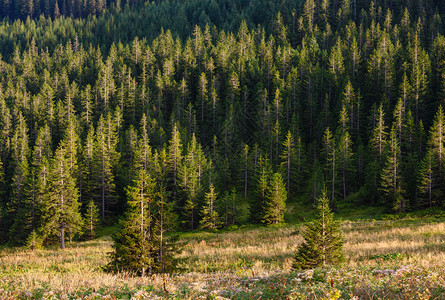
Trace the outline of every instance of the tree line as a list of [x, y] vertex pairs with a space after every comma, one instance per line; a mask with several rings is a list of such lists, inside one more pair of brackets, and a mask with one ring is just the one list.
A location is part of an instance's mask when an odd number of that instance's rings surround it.
[[271, 33], [273, 20], [279, 11], [290, 24], [293, 17], [301, 4], [301, 0], [293, 0], [284, 2], [259, 0], [253, 1], [230, 0], [206, 1], [202, 0], [182, 1], [139, 1], [66, 0], [28, 0], [24, 1], [0, 0], [0, 19], [3, 20], [0, 27], [0, 41], [2, 45], [0, 52], [8, 60], [18, 47], [21, 51], [27, 48], [33, 39], [38, 47], [42, 49], [48, 48], [52, 53], [57, 45], [76, 40], [86, 46], [91, 45], [100, 47], [103, 53], [107, 55], [112, 43], [131, 43], [134, 38], [146, 39], [150, 42], [158, 36], [162, 30], [170, 30], [174, 38], [178, 37], [183, 41], [190, 37], [195, 25], [203, 27], [208, 24], [211, 28], [216, 27], [220, 30], [231, 31], [237, 31], [242, 21], [246, 21], [249, 27], [254, 28], [259, 25], [266, 28], [267, 34]]
[[101, 13], [106, 9], [107, 5], [106, 1], [100, 0], [89, 0], [85, 1], [79, 0], [71, 1], [61, 0], [63, 1], [53, 0], [2, 0], [0, 3], [1, 12], [0, 13], [0, 17], [4, 18], [25, 20], [28, 18], [36, 18], [42, 15], [48, 18], [58, 18], [62, 16], [69, 16], [73, 18], [81, 18], [90, 15], [97, 15]]
[[[9, 59], [18, 47], [21, 52], [28, 48], [33, 39], [40, 49], [48, 48], [51, 54], [59, 44], [66, 44], [69, 40], [81, 43], [87, 47], [90, 43], [95, 47], [99, 46], [103, 54], [107, 55], [112, 43], [130, 44], [136, 36], [141, 40], [145, 38], [150, 43], [160, 34], [162, 29], [171, 31], [174, 38], [179, 37], [182, 43], [191, 37], [195, 24], [203, 28], [208, 24], [211, 29], [223, 30], [227, 32], [237, 32], [243, 20], [251, 30], [260, 26], [264, 28], [267, 36], [274, 32], [274, 19], [279, 11], [287, 29], [287, 39], [295, 49], [306, 33], [301, 30], [306, 26], [319, 30], [329, 24], [328, 32], [341, 32], [350, 19], [366, 28], [370, 26], [371, 17], [381, 23], [387, 9], [391, 9], [392, 19], [398, 22], [402, 19], [405, 7], [409, 10], [411, 19], [415, 22], [421, 17], [425, 30], [430, 30], [433, 35], [438, 31], [435, 27], [443, 28], [443, 24], [435, 16], [436, 12], [440, 17], [445, 12], [445, 8], [435, 0], [413, 1], [398, 0], [386, 1], [374, 1], [370, 15], [370, 1], [360, 0], [347, 1], [331, 0], [317, 0], [309, 2], [299, 0], [277, 1], [256, 0], [252, 1], [230, 0], [219, 0], [207, 1], [201, 0], [181, 1], [177, 0], [163, 1], [146, 1], [57, 0], [25, 0], [0, 0], [0, 41], [2, 45], [0, 52], [4, 58]], [[310, 25], [305, 25], [305, 16]], [[32, 14], [28, 11], [32, 6]]]
[[385, 207], [387, 211], [400, 212], [442, 205], [442, 194], [445, 190], [443, 110], [445, 39], [442, 35], [441, 15], [430, 3], [431, 11], [410, 13], [407, 8], [395, 19], [392, 11], [372, 3], [357, 13], [353, 2], [316, 2], [307, 0], [300, 14], [287, 20], [280, 12], [275, 15], [271, 31], [242, 22], [236, 32], [228, 32], [209, 26], [194, 26], [190, 37], [183, 41], [168, 30], [163, 30], [152, 40], [134, 38], [130, 43], [112, 42], [104, 54], [101, 45], [85, 44], [79, 38], [55, 45], [53, 52], [33, 38], [24, 49], [15, 48], [10, 57], [0, 61], [0, 142], [1, 240], [13, 244], [44, 243], [93, 235], [98, 222], [106, 223], [128, 211], [121, 224], [132, 224], [132, 232], [157, 243], [144, 246], [159, 254], [167, 246], [164, 233], [169, 230], [206, 228], [213, 229], [245, 222], [273, 224], [285, 221], [286, 201], [314, 202], [325, 185], [335, 210], [339, 203]]

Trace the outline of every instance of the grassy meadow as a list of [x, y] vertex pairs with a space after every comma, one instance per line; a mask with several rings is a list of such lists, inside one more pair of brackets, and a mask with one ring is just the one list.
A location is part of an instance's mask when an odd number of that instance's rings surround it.
[[113, 275], [102, 272], [102, 267], [107, 261], [107, 252], [111, 251], [111, 240], [109, 236], [103, 236], [92, 241], [71, 243], [65, 251], [55, 249], [32, 250], [4, 248], [0, 250], [0, 299], [242, 299], [445, 299], [445, 220], [441, 218], [407, 219], [398, 220], [344, 221], [346, 262], [341, 266], [299, 272], [291, 269], [293, 253], [302, 240], [299, 225], [289, 225], [278, 227], [247, 227], [216, 233], [202, 232], [181, 234], [182, 251], [179, 255], [181, 271], [177, 274], [157, 275], [142, 278], [124, 274]]

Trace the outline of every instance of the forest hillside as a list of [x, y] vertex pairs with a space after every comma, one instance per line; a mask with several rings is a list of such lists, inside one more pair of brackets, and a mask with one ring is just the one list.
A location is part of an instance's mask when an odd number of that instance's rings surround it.
[[445, 6], [438, 0], [276, 0], [189, 0], [0, 0], [0, 298], [170, 298], [225, 297], [238, 299], [371, 298], [398, 297], [443, 298], [443, 213], [445, 190]]
[[[128, 188], [141, 189], [141, 170], [154, 181], [153, 193], [162, 192], [166, 211], [159, 216], [159, 201], [150, 204], [157, 223], [161, 217], [170, 229], [217, 228], [236, 224], [255, 223], [274, 224], [289, 220], [289, 203], [310, 207], [323, 187], [327, 188], [334, 212], [348, 206], [378, 207], [388, 213], [400, 213], [431, 207], [442, 208], [445, 189], [444, 114], [442, 108], [445, 90], [445, 39], [443, 35], [443, 8], [434, 1], [282, 1], [155, 1], [151, 2], [3, 1], [0, 34], [2, 60], [0, 64], [0, 240], [15, 245], [25, 244], [30, 235], [44, 233], [45, 244], [56, 239], [63, 227], [71, 239], [84, 234], [87, 215], [96, 211], [103, 223], [112, 223], [128, 206]], [[62, 206], [56, 203], [62, 194], [65, 200]]]

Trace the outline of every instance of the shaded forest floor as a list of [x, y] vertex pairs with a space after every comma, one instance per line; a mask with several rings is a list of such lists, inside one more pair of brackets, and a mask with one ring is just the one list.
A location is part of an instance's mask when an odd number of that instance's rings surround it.
[[101, 267], [107, 263], [107, 253], [111, 251], [111, 240], [109, 236], [103, 236], [94, 240], [69, 244], [65, 252], [55, 248], [33, 251], [21, 249], [0, 249], [0, 299], [164, 299], [327, 299], [408, 299], [445, 299], [445, 219], [441, 216], [429, 218], [406, 218], [398, 220], [388, 220], [344, 221], [343, 226], [346, 241], [345, 245], [346, 261], [342, 266], [336, 268], [318, 269], [301, 272], [291, 270], [293, 253], [302, 239], [299, 233], [300, 225], [288, 225], [280, 227], [246, 227], [217, 233], [199, 232], [181, 234], [182, 251], [179, 256], [182, 272], [172, 275], [159, 275], [143, 278], [133, 277], [127, 274], [112, 275], [103, 272]]

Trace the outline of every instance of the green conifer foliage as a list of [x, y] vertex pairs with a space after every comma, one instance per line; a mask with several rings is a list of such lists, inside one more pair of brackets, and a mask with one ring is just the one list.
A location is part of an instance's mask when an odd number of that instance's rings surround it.
[[5, 180], [4, 175], [3, 164], [1, 160], [0, 161], [0, 204], [3, 204], [2, 198], [3, 196], [3, 192], [4, 178]]
[[218, 228], [219, 222], [218, 218], [219, 218], [218, 212], [216, 210], [216, 205], [215, 205], [217, 194], [213, 185], [211, 183], [209, 192], [205, 194], [205, 204], [203, 208], [202, 213], [203, 217], [201, 221], [201, 228], [214, 230]]
[[42, 247], [42, 239], [35, 230], [33, 230], [26, 240], [26, 247], [32, 250], [39, 249]]
[[293, 265], [294, 269], [310, 269], [318, 267], [324, 267], [328, 265], [335, 265], [340, 263], [344, 260], [343, 245], [344, 241], [340, 227], [340, 222], [334, 219], [334, 215], [329, 207], [329, 201], [326, 190], [325, 188], [317, 201], [317, 218], [307, 224], [305, 229], [302, 234], [305, 241], [298, 247], [298, 250], [295, 256], [295, 261]]
[[132, 186], [127, 190], [128, 198], [128, 204], [130, 208], [125, 217], [121, 222], [121, 230], [113, 236], [114, 242], [114, 252], [111, 253], [111, 261], [108, 266], [112, 269], [118, 271], [122, 270], [131, 271], [144, 276], [147, 270], [150, 274], [153, 267], [154, 259], [152, 253], [153, 253], [152, 216], [152, 207], [154, 199], [154, 191], [155, 183], [151, 177], [144, 171], [140, 170], [137, 174]]
[[282, 177], [280, 173], [274, 173], [272, 176], [266, 192], [266, 200], [264, 214], [262, 221], [267, 224], [276, 224], [284, 222], [284, 215], [286, 207], [287, 193]]
[[180, 169], [179, 170], [179, 175], [181, 179], [179, 183], [186, 193], [187, 195], [187, 199], [184, 207], [187, 213], [191, 229], [194, 229], [196, 218], [196, 212], [198, 204], [197, 199], [202, 189], [202, 181], [204, 173], [208, 171], [208, 163], [203, 151], [200, 143], [197, 142], [195, 134], [193, 134], [192, 139], [188, 146], [188, 150]]
[[[153, 213], [167, 216], [172, 209], [180, 219], [175, 225], [188, 224], [190, 229], [199, 228], [204, 211], [206, 193], [211, 181], [220, 193], [217, 201], [218, 211], [227, 226], [239, 222], [270, 223], [280, 222], [274, 196], [273, 173], [281, 172], [289, 200], [315, 202], [326, 184], [333, 211], [351, 205], [350, 200], [359, 199], [362, 204], [381, 206], [396, 212], [442, 206], [445, 192], [445, 117], [441, 106], [445, 93], [445, 40], [443, 23], [445, 9], [434, 0], [410, 1], [293, 0], [285, 1], [212, 1], [208, 7], [205, 0], [183, 1], [152, 1], [146, 6], [143, 1], [63, 0], [0, 0], [0, 156], [4, 178], [0, 180], [0, 241], [24, 246], [33, 230], [47, 242], [57, 242], [59, 228], [46, 238], [40, 230], [47, 217], [46, 206], [56, 200], [54, 188], [55, 149], [63, 148], [67, 172], [77, 188], [84, 218], [91, 199], [99, 209], [103, 221], [121, 216], [126, 203], [125, 186], [130, 186], [141, 168], [165, 188], [164, 201], [152, 203]], [[79, 229], [77, 225], [65, 229], [71, 236]], [[154, 226], [167, 227], [159, 215]], [[154, 12], [165, 17], [153, 18]]]
[[324, 146], [325, 164], [325, 173], [326, 181], [331, 183], [331, 198], [333, 199], [335, 198], [336, 176], [337, 171], [336, 162], [336, 156], [337, 152], [336, 149], [335, 140], [328, 126], [325, 131], [323, 139]]
[[445, 141], [444, 116], [442, 106], [440, 105], [430, 130], [429, 148], [423, 159], [419, 169], [418, 168], [419, 178], [419, 189], [424, 199], [423, 206], [441, 205], [444, 191], [444, 180], [445, 176], [444, 171], [445, 149]]
[[179, 236], [175, 235], [171, 235], [167, 236], [166, 233], [173, 231], [177, 228], [177, 219], [176, 215], [173, 211], [174, 202], [167, 202], [166, 194], [163, 185], [161, 185], [157, 194], [157, 205], [155, 225], [155, 231], [158, 237], [157, 259], [155, 267], [155, 271], [160, 273], [171, 272], [175, 270], [177, 262], [175, 256], [178, 251], [177, 244], [176, 242]]
[[170, 177], [173, 181], [173, 186], [174, 194], [176, 197], [176, 192], [178, 175], [178, 171], [180, 166], [182, 162], [182, 144], [180, 134], [176, 124], [173, 127], [171, 140], [169, 141], [168, 154], [168, 165], [169, 173], [171, 173]]
[[386, 150], [386, 162], [384, 167], [381, 172], [381, 188], [386, 204], [393, 210], [397, 212], [404, 212], [408, 203], [404, 196], [404, 183], [401, 176], [401, 166], [400, 159], [401, 155], [399, 143], [396, 134], [396, 129], [392, 128], [389, 139], [388, 146]]
[[[125, 271], [144, 276], [148, 274], [163, 272], [170, 270], [174, 267], [174, 261], [171, 255], [172, 246], [166, 239], [164, 234], [170, 223], [166, 217], [169, 213], [169, 209], [164, 200], [163, 193], [156, 194], [156, 183], [152, 177], [145, 171], [141, 168], [137, 173], [132, 186], [128, 188], [127, 192], [129, 209], [124, 217], [120, 222], [120, 229], [113, 237], [114, 242], [113, 246], [114, 250], [110, 255], [110, 261], [105, 269], [114, 272]], [[160, 201], [156, 201], [159, 194]]]
[[113, 237], [114, 242], [113, 246], [114, 250], [111, 254], [111, 260], [107, 268], [113, 271], [128, 271], [145, 276], [145, 274], [153, 272], [153, 266], [155, 259], [153, 254], [154, 250], [153, 219], [153, 208], [155, 183], [148, 173], [143, 170], [139, 170], [133, 182], [133, 186], [129, 187], [127, 191], [129, 210], [120, 223], [121, 228]]
[[281, 156], [281, 164], [284, 170], [285, 177], [287, 181], [286, 188], [289, 195], [290, 193], [290, 188], [295, 185], [295, 179], [294, 172], [296, 171], [294, 167], [296, 159], [297, 154], [296, 152], [294, 138], [289, 130], [283, 143], [284, 149]]
[[269, 162], [267, 158], [264, 158], [260, 155], [258, 162], [257, 171], [257, 188], [256, 195], [250, 205], [251, 206], [250, 215], [250, 220], [255, 223], [259, 223], [264, 215], [264, 211], [266, 200], [266, 193], [268, 185], [271, 175], [271, 170], [270, 172], [271, 167]]
[[41, 231], [44, 235], [45, 240], [50, 239], [57, 236], [60, 240], [61, 249], [65, 249], [65, 231], [68, 230], [71, 234], [80, 233], [82, 226], [82, 218], [79, 211], [78, 192], [73, 178], [70, 173], [69, 155], [67, 150], [61, 146], [56, 152], [51, 164], [51, 168], [47, 185], [42, 198], [42, 224]]
[[86, 211], [84, 217], [84, 230], [88, 237], [90, 238], [94, 238], [95, 236], [95, 231], [99, 223], [99, 210], [92, 199], [88, 202], [86, 209]]
[[7, 238], [7, 232], [8, 228], [5, 223], [5, 216], [6, 212], [5, 207], [5, 203], [3, 198], [4, 196], [4, 187], [5, 183], [4, 182], [5, 178], [3, 169], [3, 165], [0, 159], [0, 243], [6, 242]]
[[116, 206], [117, 199], [115, 193], [115, 174], [114, 170], [116, 166], [120, 156], [116, 149], [117, 145], [117, 124], [112, 119], [110, 114], [108, 114], [107, 118], [100, 117], [96, 132], [93, 150], [93, 155], [92, 168], [94, 175], [95, 182], [93, 182], [95, 193], [95, 197], [101, 205], [102, 220], [104, 220], [106, 215]]
[[14, 217], [9, 232], [9, 242], [14, 245], [23, 243], [31, 231], [33, 222], [31, 212], [31, 203], [28, 192], [29, 188], [29, 165], [27, 159], [25, 158], [19, 162], [15, 170], [12, 186], [11, 200], [8, 207], [8, 217]]
[[[433, 196], [437, 196], [438, 189], [436, 189], [436, 178], [434, 172], [434, 167], [437, 163], [436, 158], [432, 152], [430, 148], [425, 156], [420, 165], [420, 169], [418, 171], [418, 188], [422, 197], [424, 201], [423, 206], [432, 207], [433, 203]], [[435, 192], [433, 195], [433, 191]]]

